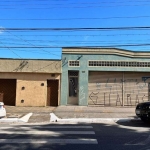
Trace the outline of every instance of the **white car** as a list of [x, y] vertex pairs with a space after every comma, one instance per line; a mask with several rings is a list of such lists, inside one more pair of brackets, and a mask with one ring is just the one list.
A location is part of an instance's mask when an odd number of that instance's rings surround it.
[[2, 102], [0, 102], [0, 118], [7, 116], [6, 115], [6, 109], [4, 107], [4, 103]]

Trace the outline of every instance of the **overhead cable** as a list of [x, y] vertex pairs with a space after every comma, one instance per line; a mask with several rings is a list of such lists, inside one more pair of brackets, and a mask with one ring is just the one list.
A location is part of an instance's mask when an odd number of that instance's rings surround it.
[[96, 27], [90, 28], [86, 27], [78, 28], [6, 28], [0, 27], [0, 32], [1, 30], [4, 31], [89, 31], [93, 30], [91, 31], [98, 30], [135, 30], [140, 29], [138, 30], [145, 29], [150, 29], [150, 26], [130, 26], [132, 27], [128, 26], [130, 27]]
[[66, 47], [71, 48], [69, 47], [78, 48], [92, 48], [96, 47], [94, 48], [105, 47], [103, 48], [107, 47], [111, 48], [109, 47], [119, 47], [132, 46], [130, 47], [135, 46], [133, 47], [140, 46], [150, 46], [150, 43], [143, 43], [141, 44], [129, 44], [115, 45], [109, 45], [101, 46], [103, 45], [95, 46], [90, 46], [92, 45], [88, 46], [72, 46], [74, 45], [70, 46], [35, 46], [37, 47], [29, 46], [10, 46], [4, 47], [6, 46], [0, 46], [0, 48], [60, 48], [65, 47], [68, 48]]

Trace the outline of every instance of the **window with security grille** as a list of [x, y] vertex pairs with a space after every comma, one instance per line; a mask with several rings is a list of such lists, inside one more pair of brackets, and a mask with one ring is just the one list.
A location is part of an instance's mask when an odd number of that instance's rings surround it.
[[150, 62], [133, 62], [135, 61], [130, 62], [126, 61], [89, 61], [88, 65], [91, 67], [100, 66], [105, 66], [103, 67], [107, 66], [108, 68], [108, 66], [113, 67], [150, 67]]
[[78, 71], [70, 71], [68, 72], [69, 78], [70, 76], [77, 77], [78, 77]]
[[69, 63], [69, 66], [79, 66], [79, 61], [77, 60], [75, 61], [69, 61], [68, 65]]

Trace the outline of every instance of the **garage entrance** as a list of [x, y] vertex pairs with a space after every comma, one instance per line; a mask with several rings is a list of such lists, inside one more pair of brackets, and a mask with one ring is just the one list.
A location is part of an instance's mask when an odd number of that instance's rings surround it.
[[47, 80], [47, 106], [58, 106], [58, 80]]
[[0, 100], [2, 103], [3, 101], [5, 105], [15, 106], [16, 98], [16, 79], [0, 79]]
[[150, 96], [149, 92], [150, 84], [149, 86], [150, 80], [150, 73], [138, 72], [89, 72], [88, 95], [89, 93], [88, 104], [88, 105], [92, 105], [111, 106], [134, 106], [138, 103], [146, 101], [148, 101]]

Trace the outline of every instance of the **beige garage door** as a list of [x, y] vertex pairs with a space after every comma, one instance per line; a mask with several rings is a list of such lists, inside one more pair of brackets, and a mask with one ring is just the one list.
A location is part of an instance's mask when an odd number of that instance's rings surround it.
[[89, 90], [89, 97], [88, 104], [91, 105], [108, 105], [113, 106], [118, 105], [122, 105], [122, 81], [121, 83], [122, 77], [122, 73], [120, 72], [89, 72], [89, 82], [88, 86]]
[[142, 102], [150, 100], [149, 96], [150, 94], [149, 92], [150, 88], [150, 73], [129, 72], [126, 72], [124, 75], [124, 105], [130, 106], [135, 105], [140, 102]]
[[124, 72], [89, 72], [89, 82], [88, 87], [89, 91], [88, 105], [93, 105], [112, 106], [135, 106], [137, 103], [145, 101], [150, 100], [149, 96], [150, 88], [149, 90], [150, 84], [150, 73], [128, 72], [122, 73]]

